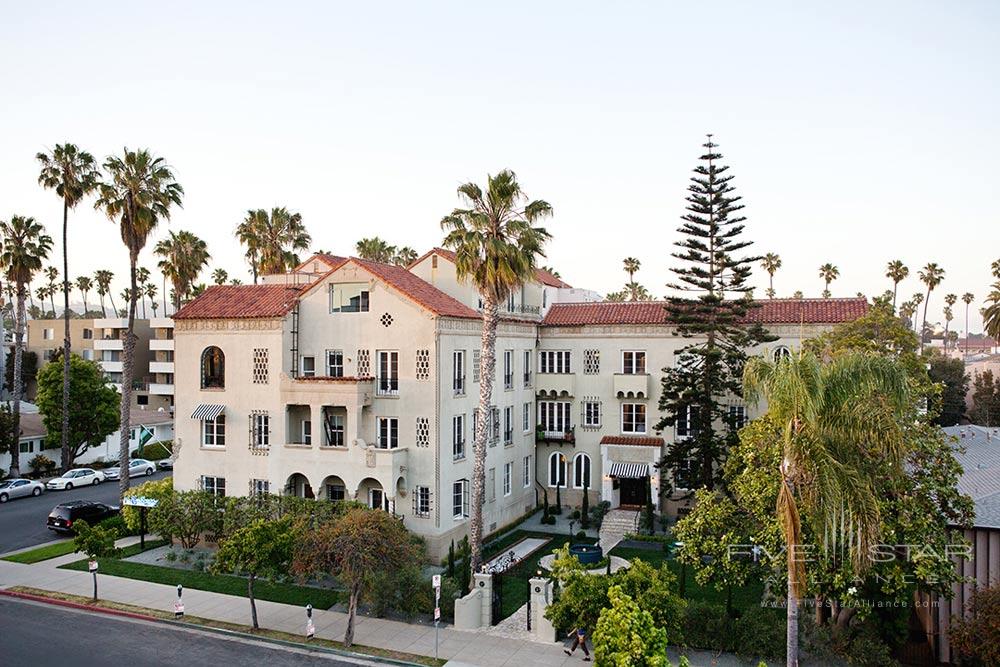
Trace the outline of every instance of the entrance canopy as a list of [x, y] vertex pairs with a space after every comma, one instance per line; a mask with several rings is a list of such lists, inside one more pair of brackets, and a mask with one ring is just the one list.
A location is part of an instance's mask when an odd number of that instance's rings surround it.
[[639, 479], [649, 477], [649, 464], [629, 463], [613, 463], [609, 473], [611, 477], [616, 477], [620, 479]]
[[213, 420], [219, 417], [225, 409], [224, 405], [200, 404], [191, 415], [192, 419], [199, 420]]

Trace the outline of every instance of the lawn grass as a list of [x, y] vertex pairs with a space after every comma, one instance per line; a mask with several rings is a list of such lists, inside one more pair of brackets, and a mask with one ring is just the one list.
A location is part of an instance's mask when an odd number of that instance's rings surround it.
[[[713, 585], [701, 586], [695, 579], [694, 567], [684, 567], [676, 560], [668, 557], [667, 552], [660, 550], [649, 550], [621, 547], [613, 548], [611, 554], [630, 560], [637, 558], [658, 567], [665, 562], [677, 577], [679, 583], [683, 569], [685, 584], [685, 598], [722, 606], [726, 605], [727, 590], [717, 590]], [[740, 588], [733, 588], [732, 593], [733, 608], [741, 610], [759, 608], [763, 592], [763, 582], [757, 581]]]
[[[181, 623], [234, 632], [295, 644], [304, 648], [317, 646], [366, 655], [414, 663], [431, 667], [441, 667], [448, 661], [430, 657], [355, 644], [347, 648], [339, 641], [316, 638], [304, 643], [302, 636], [266, 629], [254, 630], [247, 626], [186, 615]], [[148, 616], [176, 624], [173, 613], [127, 604], [101, 600], [94, 602], [91, 598], [21, 586], [16, 586], [9, 589], [11, 591], [71, 602], [92, 607], [128, 612]]]
[[[139, 553], [138, 544], [125, 548], [119, 558], [98, 558], [100, 574], [133, 579], [174, 586], [180, 584], [187, 588], [243, 597], [247, 597], [247, 579], [241, 577], [124, 561], [122, 559]], [[266, 581], [259, 578], [254, 585], [256, 599], [300, 606], [311, 604], [318, 609], [329, 609], [339, 602], [342, 596], [333, 590]], [[77, 571], [87, 571], [87, 558], [60, 567]], [[147, 542], [147, 549], [163, 545], [165, 541]]]
[[1, 560], [24, 564], [32, 564], [65, 555], [73, 552], [75, 548], [74, 541], [70, 539], [5, 557]]
[[[511, 536], [510, 544], [526, 537], [536, 537], [550, 540], [526, 559], [504, 573], [499, 579], [501, 583], [501, 613], [503, 618], [510, 616], [528, 601], [529, 591], [529, 580], [534, 577], [539, 569], [539, 560], [571, 541], [570, 535], [559, 535], [548, 533], [539, 533], [524, 531], [516, 531], [515, 535]], [[572, 543], [591, 544], [597, 542], [592, 538], [572, 538]]]

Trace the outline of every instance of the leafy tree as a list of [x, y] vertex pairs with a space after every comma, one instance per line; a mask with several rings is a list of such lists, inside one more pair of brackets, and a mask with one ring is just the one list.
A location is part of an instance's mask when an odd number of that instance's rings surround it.
[[930, 360], [929, 376], [932, 381], [941, 384], [941, 392], [937, 397], [937, 416], [935, 422], [941, 426], [952, 426], [958, 424], [965, 413], [965, 400], [969, 386], [969, 377], [965, 372], [965, 366], [963, 361], [959, 359], [952, 359], [936, 353]]
[[[20, 404], [25, 384], [23, 368], [26, 316], [25, 303], [31, 281], [41, 268], [51, 249], [52, 239], [44, 233], [44, 227], [33, 218], [15, 215], [8, 221], [0, 221], [0, 267], [7, 281], [15, 285], [17, 305], [15, 321], [13, 378], [11, 385], [13, 392], [14, 431], [20, 434]], [[13, 477], [19, 476], [19, 446], [11, 449], [11, 467], [9, 474]]]
[[15, 421], [9, 403], [3, 402], [0, 406], [0, 454], [6, 453], [17, 447], [19, 443], [19, 435], [15, 429]]
[[251, 267], [255, 285], [259, 275], [283, 273], [299, 264], [298, 250], [307, 250], [312, 240], [303, 223], [301, 214], [290, 212], [286, 207], [273, 207], [269, 213], [266, 209], [250, 210], [244, 220], [237, 228], [237, 238], [246, 248], [246, 257]]
[[[935, 263], [928, 263], [925, 267], [918, 272], [920, 279], [927, 287], [926, 299], [924, 301], [924, 310], [921, 331], [927, 326], [927, 311], [931, 292], [944, 280], [945, 271]], [[921, 334], [920, 339], [920, 352], [923, 353], [925, 335]]]
[[898, 288], [899, 283], [909, 275], [909, 269], [905, 266], [901, 260], [893, 260], [888, 263], [887, 268], [886, 277], [890, 279], [893, 283], [892, 296], [892, 312], [895, 313]]
[[769, 279], [769, 286], [767, 292], [767, 297], [773, 299], [775, 295], [775, 291], [773, 287], [773, 277], [777, 270], [781, 268], [782, 264], [782, 261], [779, 255], [775, 253], [767, 253], [761, 261], [762, 268], [768, 273]]
[[988, 427], [992, 427], [1000, 424], [1000, 378], [994, 379], [993, 371], [988, 369], [976, 374], [973, 383], [973, 407], [969, 417], [972, 423]]
[[[203, 534], [219, 535], [222, 531], [223, 517], [220, 513], [220, 504], [217, 497], [205, 491], [175, 491], [172, 487], [172, 481], [168, 479], [145, 483], [132, 492], [138, 495], [155, 498], [159, 503], [148, 511], [147, 520], [148, 529], [166, 539], [179, 541], [183, 548], [192, 549], [197, 545]], [[135, 531], [139, 526], [139, 513], [127, 507], [123, 511], [127, 525]]]
[[470, 537], [471, 555], [467, 564], [473, 572], [478, 571], [482, 558], [482, 512], [485, 484], [486, 443], [496, 363], [495, 353], [499, 304], [504, 303], [509, 294], [534, 278], [538, 258], [544, 256], [543, 248], [550, 235], [545, 229], [535, 224], [552, 214], [552, 207], [543, 200], [528, 201], [513, 171], [505, 170], [489, 177], [486, 192], [474, 183], [463, 184], [458, 189], [459, 197], [468, 208], [457, 208], [442, 219], [441, 226], [447, 233], [443, 245], [455, 251], [457, 276], [460, 281], [469, 281], [476, 287], [482, 297], [481, 376], [478, 415], [473, 446], [473, 479], [471, 505]]
[[[907, 404], [908, 392], [904, 368], [885, 357], [862, 353], [843, 354], [823, 365], [812, 353], [805, 352], [774, 362], [756, 356], [747, 362], [744, 378], [745, 393], [751, 405], [764, 400], [778, 427], [774, 440], [780, 444], [780, 459], [770, 472], [778, 480], [779, 488], [776, 506], [785, 546], [793, 550], [804, 544], [802, 518], [848, 544], [845, 556], [859, 572], [867, 565], [863, 557], [879, 535], [878, 509], [868, 463], [870, 459], [889, 462], [895, 470], [902, 458], [902, 438], [898, 422]], [[805, 591], [805, 562], [800, 556], [787, 559], [787, 661], [790, 666], [798, 665], [798, 603]], [[851, 409], [857, 405], [867, 406], [864, 411]]]
[[287, 573], [292, 557], [296, 536], [296, 532], [290, 519], [285, 518], [271, 521], [258, 520], [236, 530], [221, 543], [212, 566], [213, 571], [234, 573], [246, 575], [248, 580], [248, 594], [251, 610], [252, 626], [255, 631], [259, 629], [254, 587], [257, 577], [272, 578]]
[[68, 470], [76, 459], [91, 446], [98, 445], [119, 427], [120, 398], [118, 393], [108, 382], [107, 376], [97, 362], [85, 360], [75, 354], [71, 354], [70, 373], [70, 408], [68, 414], [63, 413], [62, 391], [64, 384], [64, 368], [60, 351], [52, 361], [44, 365], [38, 374], [38, 387], [36, 401], [47, 432], [46, 441], [52, 447], [58, 446], [65, 441], [69, 449], [63, 452], [62, 469]]
[[[668, 285], [684, 296], [670, 296], [667, 301], [665, 320], [676, 323], [678, 333], [685, 338], [699, 337], [679, 351], [676, 365], [664, 369], [659, 409], [665, 413], [655, 429], [661, 430], [687, 416], [694, 438], [674, 440], [660, 463], [661, 468], [674, 469], [688, 461], [697, 485], [713, 488], [718, 479], [719, 465], [735, 436], [717, 425], [728, 418], [728, 401], [742, 393], [740, 379], [748, 348], [772, 339], [758, 324], [746, 325], [746, 315], [751, 307], [749, 279], [752, 265], [761, 258], [739, 254], [753, 243], [741, 239], [745, 218], [739, 214], [741, 197], [735, 195], [728, 166], [718, 164], [721, 157], [709, 134], [701, 164], [695, 168], [689, 189], [687, 213], [679, 230], [682, 238], [674, 244], [679, 249], [671, 255], [681, 263], [672, 270], [678, 282]], [[668, 483], [660, 491], [665, 494], [671, 491]]]
[[967, 604], [967, 614], [953, 617], [949, 632], [951, 644], [955, 651], [973, 664], [988, 665], [1000, 665], [1000, 588], [1000, 584], [995, 584], [990, 587], [976, 590]]
[[[81, 519], [74, 522], [73, 526], [75, 534], [74, 541], [75, 552], [84, 552], [90, 560], [94, 560], [105, 557], [114, 556], [118, 551], [115, 546], [115, 541], [118, 536], [116, 530], [99, 525], [90, 526], [87, 521]], [[92, 573], [93, 579], [93, 599], [96, 603], [98, 598], [97, 575], [96, 571]]]
[[829, 287], [831, 282], [839, 277], [839, 269], [834, 265], [830, 263], [824, 263], [819, 269], [819, 275], [824, 280], [825, 286], [824, 290], [822, 294], [823, 298], [831, 298], [831, 293]]
[[[36, 380], [38, 369], [38, 356], [36, 352], [25, 350], [22, 354], [21, 391], [23, 395], [27, 387]], [[14, 365], [13, 352], [7, 354], [5, 369], [4, 387], [8, 392], [13, 392]]]
[[292, 569], [295, 574], [303, 577], [324, 574], [335, 577], [349, 592], [348, 621], [344, 639], [345, 646], [349, 647], [353, 644], [355, 620], [358, 604], [362, 597], [373, 585], [373, 573], [391, 572], [402, 568], [418, 559], [420, 555], [413, 541], [400, 520], [383, 511], [355, 508], [336, 521], [327, 523], [307, 532], [297, 541]]
[[[138, 293], [137, 275], [139, 254], [161, 219], [169, 220], [171, 206], [181, 206], [183, 187], [174, 180], [172, 169], [160, 158], [154, 156], [147, 150], [130, 151], [126, 148], [121, 156], [109, 156], [103, 165], [109, 181], [101, 183], [95, 208], [103, 211], [112, 222], [119, 224], [121, 238], [128, 251], [130, 266], [130, 281], [127, 314], [127, 333], [124, 340], [122, 359], [122, 391], [120, 424], [122, 424], [119, 457], [122, 462], [129, 459], [129, 430], [133, 385], [136, 338], [135, 332], [136, 304]], [[122, 498], [129, 487], [130, 477], [122, 474], [119, 483], [119, 493]]]
[[644, 609], [617, 586], [610, 586], [608, 593], [611, 606], [602, 610], [593, 635], [594, 651], [597, 665], [620, 667], [663, 667], [670, 664], [666, 656], [667, 642], [667, 632], [661, 627], [657, 627], [650, 612]]

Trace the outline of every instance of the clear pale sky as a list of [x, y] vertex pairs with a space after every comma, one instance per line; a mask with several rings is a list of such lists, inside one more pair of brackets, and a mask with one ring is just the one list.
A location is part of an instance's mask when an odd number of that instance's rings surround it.
[[[168, 160], [188, 193], [168, 228], [193, 230], [207, 241], [216, 266], [248, 281], [246, 265], [232, 233], [247, 209], [283, 205], [301, 213], [317, 247], [347, 255], [359, 237], [374, 235], [422, 251], [440, 242], [439, 218], [457, 204], [456, 186], [508, 167], [516, 171], [529, 196], [547, 199], [555, 208], [548, 262], [572, 284], [607, 292], [623, 285], [622, 258], [632, 255], [643, 261], [638, 280], [662, 296], [688, 181], [706, 131], [714, 133], [746, 204], [747, 230], [758, 252], [777, 251], [785, 261], [774, 282], [779, 295], [820, 295], [819, 264], [830, 261], [841, 269], [833, 295], [877, 294], [889, 287], [884, 264], [899, 257], [912, 269], [900, 292], [905, 298], [922, 289], [915, 270], [932, 260], [946, 268], [947, 278], [932, 297], [929, 319], [938, 321], [944, 294], [970, 291], [982, 298], [990, 282], [989, 263], [1000, 256], [1000, 193], [995, 165], [1000, 149], [1000, 4], [993, 2], [682, 3], [676, 2], [275, 2], [4, 2], [0, 32], [0, 218], [22, 213], [42, 220], [59, 243], [60, 205], [56, 195], [38, 188], [35, 152], [69, 140], [101, 158], [124, 147], [147, 147]], [[128, 260], [115, 227], [86, 202], [71, 216], [71, 276], [111, 268], [123, 288]], [[961, 301], [952, 328], [965, 329]], [[979, 331], [978, 299], [972, 310], [972, 331]], [[762, 296], [767, 274], [754, 274]]]

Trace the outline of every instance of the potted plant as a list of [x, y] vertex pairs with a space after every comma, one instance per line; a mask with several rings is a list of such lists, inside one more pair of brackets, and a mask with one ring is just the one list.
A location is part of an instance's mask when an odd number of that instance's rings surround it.
[[536, 442], [540, 442], [545, 440], [545, 430], [542, 424], [536, 424]]

